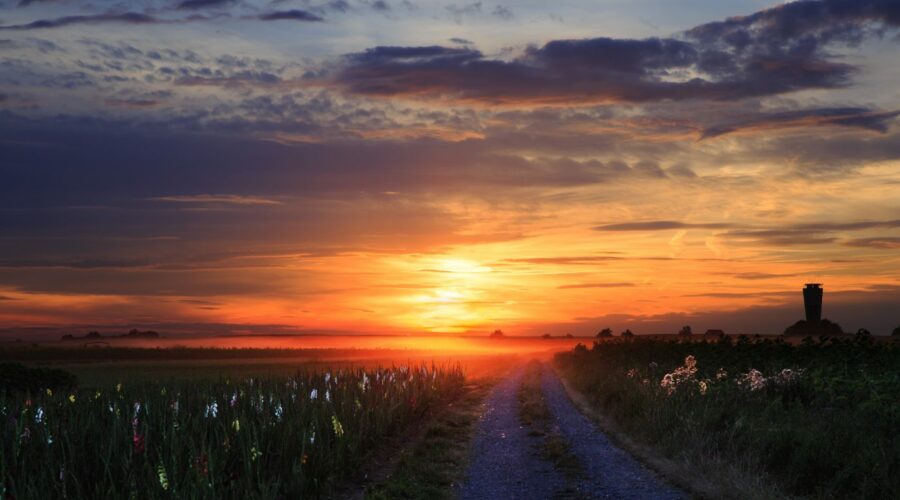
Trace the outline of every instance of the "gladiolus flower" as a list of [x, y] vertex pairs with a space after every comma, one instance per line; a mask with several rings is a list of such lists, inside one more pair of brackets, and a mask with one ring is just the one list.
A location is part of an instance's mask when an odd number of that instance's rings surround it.
[[341, 423], [334, 414], [331, 419], [332, 421], [333, 429], [336, 436], [340, 438], [344, 435], [344, 431]]
[[133, 450], [135, 454], [142, 454], [145, 450], [145, 439], [143, 434], [139, 434], [136, 430], [133, 434]]
[[206, 477], [208, 474], [208, 458], [205, 453], [198, 456], [195, 460], [195, 470], [202, 476]]
[[163, 490], [168, 490], [169, 484], [166, 471], [163, 465], [161, 463], [157, 469], [160, 484]]

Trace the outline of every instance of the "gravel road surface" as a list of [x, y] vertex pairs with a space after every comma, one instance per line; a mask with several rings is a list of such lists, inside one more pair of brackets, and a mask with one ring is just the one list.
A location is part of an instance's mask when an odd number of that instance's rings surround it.
[[[550, 463], [539, 456], [536, 445], [539, 439], [528, 435], [528, 430], [520, 423], [517, 393], [522, 381], [524, 366], [512, 373], [492, 390], [485, 402], [484, 412], [475, 437], [467, 476], [459, 491], [462, 500], [526, 499], [558, 499], [567, 486], [566, 477]], [[543, 368], [542, 388], [548, 405], [554, 416], [556, 429], [568, 442], [572, 451], [583, 465], [586, 473], [577, 486], [577, 498], [674, 500], [689, 498], [685, 494], [662, 481], [628, 454], [615, 446], [574, 406], [553, 369], [545, 364]]]
[[685, 499], [689, 497], [658, 478], [626, 452], [613, 444], [586, 416], [579, 412], [569, 398], [555, 371], [549, 366], [545, 365], [543, 371], [542, 386], [547, 403], [555, 417], [557, 430], [569, 443], [572, 451], [578, 458], [587, 473], [578, 489], [591, 498], [622, 499], [652, 499], [666, 500]]
[[553, 498], [555, 493], [565, 487], [565, 477], [552, 464], [540, 458], [534, 446], [535, 438], [528, 435], [528, 429], [520, 424], [517, 392], [522, 382], [524, 368], [519, 368], [495, 387], [486, 399], [484, 412], [474, 439], [470, 465], [460, 492], [460, 498], [464, 500], [535, 499]]

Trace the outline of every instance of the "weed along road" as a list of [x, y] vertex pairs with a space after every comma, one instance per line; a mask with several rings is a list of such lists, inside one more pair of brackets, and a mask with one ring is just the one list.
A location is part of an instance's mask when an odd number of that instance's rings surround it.
[[459, 494], [463, 500], [490, 499], [594, 498], [615, 499], [676, 499], [687, 498], [686, 494], [667, 484], [610, 441], [590, 420], [576, 409], [555, 372], [549, 365], [533, 361], [526, 366], [515, 370], [495, 387], [484, 403], [484, 412], [474, 439], [470, 464]]

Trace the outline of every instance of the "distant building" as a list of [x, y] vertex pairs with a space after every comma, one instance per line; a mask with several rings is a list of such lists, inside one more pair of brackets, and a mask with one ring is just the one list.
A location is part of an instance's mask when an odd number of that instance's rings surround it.
[[808, 283], [803, 291], [806, 321], [809, 326], [817, 325], [821, 322], [822, 314], [823, 290], [820, 283]]
[[843, 331], [840, 325], [822, 317], [823, 290], [821, 283], [808, 283], [803, 290], [804, 304], [806, 319], [798, 321], [785, 329], [784, 335], [810, 336], [833, 335], [842, 335]]

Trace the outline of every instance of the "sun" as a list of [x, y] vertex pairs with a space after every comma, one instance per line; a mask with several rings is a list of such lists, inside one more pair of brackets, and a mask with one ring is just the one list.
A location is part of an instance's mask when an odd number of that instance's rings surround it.
[[475, 261], [456, 258], [440, 258], [432, 261], [422, 273], [431, 286], [406, 298], [409, 308], [403, 318], [404, 322], [421, 329], [438, 333], [459, 333], [471, 330], [489, 322], [491, 314], [489, 303], [485, 298], [490, 287], [492, 268]]

